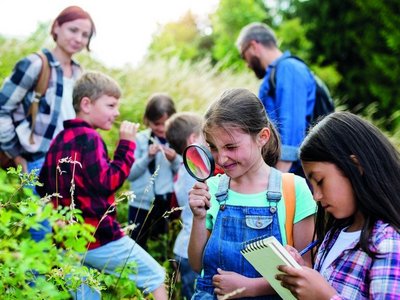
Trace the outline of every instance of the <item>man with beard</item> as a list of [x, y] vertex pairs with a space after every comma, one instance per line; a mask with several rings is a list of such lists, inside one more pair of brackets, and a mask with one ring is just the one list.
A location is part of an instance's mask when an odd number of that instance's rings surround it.
[[307, 66], [301, 61], [291, 56], [289, 51], [282, 52], [277, 45], [277, 40], [275, 35], [271, 28], [262, 23], [251, 23], [242, 29], [236, 42], [236, 45], [241, 54], [241, 57], [246, 61], [249, 68], [253, 70], [255, 74], [258, 78], [263, 80], [259, 90], [259, 97], [263, 103], [269, 116], [278, 129], [281, 137], [282, 147], [282, 152], [280, 160], [275, 167], [284, 172], [292, 172], [299, 175], [304, 176], [298, 156], [298, 148], [305, 136], [313, 111], [315, 100], [316, 83], [313, 76]]

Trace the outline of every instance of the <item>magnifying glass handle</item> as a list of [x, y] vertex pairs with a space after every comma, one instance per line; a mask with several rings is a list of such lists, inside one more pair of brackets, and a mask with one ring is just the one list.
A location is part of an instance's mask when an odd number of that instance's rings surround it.
[[[208, 210], [209, 210], [210, 207], [209, 206], [205, 204], [205, 209]], [[203, 183], [207, 180], [201, 180], [197, 179], [198, 181]]]

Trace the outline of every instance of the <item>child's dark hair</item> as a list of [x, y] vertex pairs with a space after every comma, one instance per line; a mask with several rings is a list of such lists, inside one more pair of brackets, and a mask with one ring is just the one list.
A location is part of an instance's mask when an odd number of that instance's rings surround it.
[[171, 118], [167, 120], [166, 125], [166, 137], [170, 145], [178, 154], [182, 155], [187, 145], [187, 141], [191, 134], [201, 135], [202, 133], [203, 117], [195, 113], [189, 112], [182, 112], [180, 113], [174, 114]]
[[224, 92], [217, 101], [214, 102], [208, 109], [205, 115], [205, 123], [203, 129], [203, 131], [206, 137], [210, 135], [210, 130], [214, 127], [229, 127], [238, 128], [255, 137], [264, 127], [269, 128], [271, 133], [270, 139], [265, 145], [262, 150], [262, 154], [266, 163], [271, 166], [274, 166], [280, 158], [280, 141], [279, 136], [275, 128], [268, 118], [264, 107], [260, 100], [253, 93], [246, 89], [237, 88], [239, 89], [231, 89]]
[[169, 117], [176, 113], [175, 105], [171, 97], [166, 94], [162, 93], [157, 93], [150, 96], [147, 104], [145, 109], [144, 118], [144, 122], [147, 126], [149, 121], [155, 122], [161, 118], [166, 114]]
[[[368, 242], [373, 226], [377, 220], [382, 220], [399, 230], [400, 226], [400, 155], [396, 149], [379, 129], [367, 121], [349, 112], [337, 112], [329, 115], [312, 128], [300, 147], [300, 157], [301, 161], [325, 162], [333, 163], [349, 179], [354, 192], [357, 209], [361, 212], [365, 219], [360, 239], [360, 244], [363, 250], [369, 254], [374, 255], [368, 248]], [[318, 239], [322, 239], [328, 231], [332, 229], [331, 239], [335, 232], [352, 223], [353, 217], [337, 220], [330, 214], [324, 211], [321, 205], [318, 205], [318, 210], [316, 224], [316, 234]]]

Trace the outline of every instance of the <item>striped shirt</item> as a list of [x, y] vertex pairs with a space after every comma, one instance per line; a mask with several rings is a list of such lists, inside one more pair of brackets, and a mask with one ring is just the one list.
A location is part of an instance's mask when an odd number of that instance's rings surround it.
[[[376, 257], [371, 257], [360, 248], [358, 242], [354, 242], [345, 249], [322, 274], [324, 277], [338, 293], [331, 299], [398, 299], [400, 294], [400, 234], [391, 226], [381, 221], [377, 221], [373, 229], [369, 245], [370, 250], [376, 253]], [[330, 249], [335, 242], [340, 232], [340, 229], [334, 236], [332, 242], [328, 245], [326, 237], [322, 244], [317, 255], [315, 268], [318, 272], [323, 262], [321, 260], [322, 254], [326, 249]]]
[[[47, 56], [50, 68], [50, 77], [47, 90], [45, 94], [40, 100], [34, 135], [35, 144], [30, 144], [29, 139], [31, 131], [31, 118], [27, 116], [31, 102], [34, 98], [34, 91], [42, 65], [42, 61], [38, 55], [32, 54], [17, 62], [10, 76], [4, 82], [0, 94], [0, 148], [12, 157], [19, 155], [23, 155], [26, 159], [32, 161], [44, 156], [50, 145], [51, 140], [57, 133], [57, 125], [60, 114], [61, 104], [63, 93], [63, 71], [61, 65], [47, 49], [42, 49], [43, 53]], [[72, 63], [72, 78], [74, 82], [81, 75], [81, 68], [74, 60]]]
[[92, 225], [97, 228], [94, 236], [97, 240], [89, 245], [89, 249], [93, 249], [119, 239], [124, 235], [116, 218], [115, 199], [114, 193], [122, 186], [128, 175], [134, 160], [135, 143], [127, 140], [120, 140], [114, 154], [114, 159], [110, 160], [108, 156], [106, 146], [98, 132], [87, 123], [78, 118], [64, 122], [64, 130], [59, 133], [52, 142], [39, 176], [39, 182], [43, 183], [43, 187], [36, 187], [41, 197], [58, 192], [62, 197], [52, 199], [55, 206], [70, 206], [72, 201], [71, 191], [72, 181], [74, 184], [73, 197], [76, 208], [82, 211], [82, 215], [86, 223]]

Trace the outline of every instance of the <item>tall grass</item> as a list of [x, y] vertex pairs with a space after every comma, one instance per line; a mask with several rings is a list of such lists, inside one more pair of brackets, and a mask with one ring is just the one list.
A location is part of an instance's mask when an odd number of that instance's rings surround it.
[[239, 87], [245, 87], [255, 92], [258, 88], [258, 84], [253, 75], [249, 73], [240, 74], [236, 74], [230, 71], [218, 72], [216, 66], [212, 67], [207, 59], [193, 63], [180, 61], [177, 57], [169, 60], [160, 59], [143, 61], [137, 68], [129, 68], [115, 71], [112, 75], [120, 83], [123, 90], [123, 102], [121, 107], [122, 115], [127, 117], [132, 116], [138, 121], [141, 120], [147, 98], [152, 94], [156, 92], [166, 92], [172, 97], [179, 111], [192, 111], [203, 113], [207, 107], [209, 103], [219, 96], [222, 92], [228, 88]]
[[[116, 69], [105, 71], [110, 75], [117, 80], [121, 87], [122, 91], [122, 96], [120, 110], [121, 114], [120, 119], [125, 119], [136, 122], [141, 123], [145, 108], [146, 102], [150, 95], [157, 92], [164, 92], [169, 94], [175, 102], [178, 111], [192, 111], [203, 114], [210, 103], [214, 100], [226, 89], [231, 88], [243, 87], [257, 93], [259, 84], [254, 75], [249, 72], [239, 74], [228, 70], [221, 72], [218, 71], [218, 66], [212, 66], [207, 59], [193, 63], [187, 62], [183, 62], [176, 58], [168, 60], [161, 59], [151, 60], [144, 60], [141, 64], [134, 68], [130, 67], [126, 67], [122, 69]], [[103, 132], [102, 134], [110, 147], [109, 151], [116, 145], [118, 137], [118, 127], [116, 126], [109, 132]], [[91, 68], [96, 67], [90, 60], [86, 68]]]

